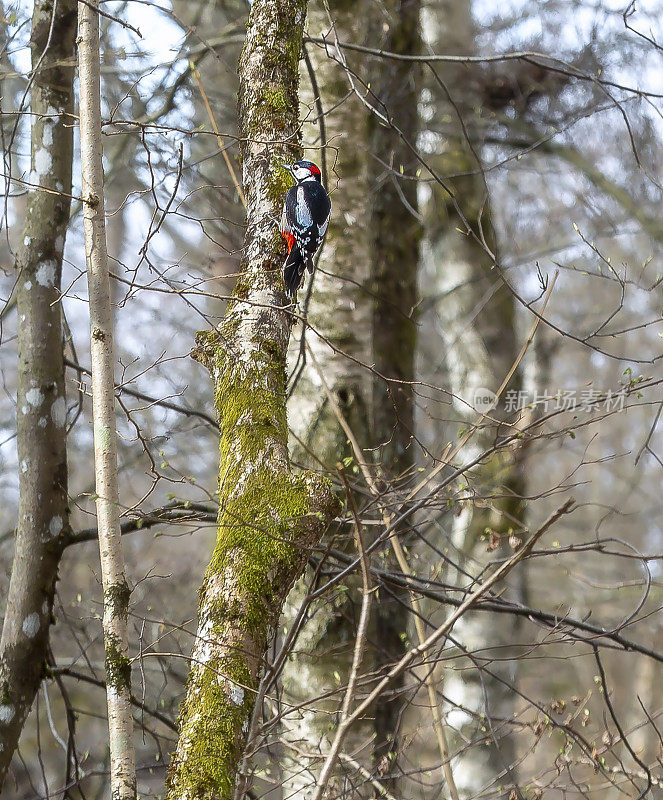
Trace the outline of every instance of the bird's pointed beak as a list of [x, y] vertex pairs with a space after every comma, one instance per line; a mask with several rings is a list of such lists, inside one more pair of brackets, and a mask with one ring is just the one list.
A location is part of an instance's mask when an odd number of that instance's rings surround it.
[[290, 173], [294, 178], [293, 171], [293, 165], [289, 164], [283, 164], [282, 167]]

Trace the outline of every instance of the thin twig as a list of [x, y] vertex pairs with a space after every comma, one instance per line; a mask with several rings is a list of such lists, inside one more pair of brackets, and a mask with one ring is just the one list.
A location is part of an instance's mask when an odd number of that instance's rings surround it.
[[217, 126], [216, 121], [203, 86], [199, 72], [193, 61], [190, 61], [190, 69], [196, 81], [205, 105], [221, 151], [229, 171], [239, 197], [245, 209], [247, 208], [244, 194], [236, 175], [227, 153], [226, 148]]
[[[70, 668], [68, 667], [53, 667], [49, 669], [54, 678], [58, 676], [67, 676], [100, 688], [106, 690], [106, 682]], [[174, 732], [178, 731], [176, 723], [164, 714], [156, 709], [151, 708], [137, 698], [132, 694], [130, 697], [131, 704], [159, 721]]]

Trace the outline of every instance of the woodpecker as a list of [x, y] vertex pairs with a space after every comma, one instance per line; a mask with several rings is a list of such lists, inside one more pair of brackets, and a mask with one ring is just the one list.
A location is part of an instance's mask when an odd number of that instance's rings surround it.
[[330, 220], [331, 203], [328, 195], [322, 184], [320, 169], [311, 161], [300, 161], [290, 165], [284, 165], [297, 183], [287, 191], [280, 224], [281, 234], [288, 244], [288, 255], [283, 268], [287, 296], [293, 300], [297, 291], [303, 284], [305, 268], [312, 272], [313, 268], [312, 260], [322, 243]]

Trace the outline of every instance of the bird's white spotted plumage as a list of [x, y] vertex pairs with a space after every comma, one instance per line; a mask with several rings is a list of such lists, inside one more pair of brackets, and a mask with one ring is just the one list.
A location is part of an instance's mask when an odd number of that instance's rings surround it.
[[298, 229], [301, 229], [302, 236], [306, 236], [313, 223], [311, 212], [307, 204], [305, 194], [305, 190], [303, 186], [299, 186], [297, 189], [297, 198], [295, 210], [296, 220]]

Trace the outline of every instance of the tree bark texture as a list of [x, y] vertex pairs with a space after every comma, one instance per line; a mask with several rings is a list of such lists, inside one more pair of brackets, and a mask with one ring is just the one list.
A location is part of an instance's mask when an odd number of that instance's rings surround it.
[[129, 656], [127, 622], [130, 592], [126, 579], [119, 520], [119, 496], [117, 466], [117, 441], [115, 413], [113, 322], [106, 240], [100, 90], [99, 17], [96, 0], [79, 6], [79, 60], [81, 161], [85, 243], [89, 296], [95, 475], [97, 520], [104, 599], [103, 619], [110, 754], [111, 800], [132, 800], [136, 795], [135, 757], [130, 683], [131, 673]]
[[306, 9], [306, 0], [257, 0], [251, 5], [245, 45], [240, 60], [239, 120], [247, 217], [243, 270], [227, 313], [217, 330], [199, 334], [194, 356], [208, 367], [214, 380], [216, 409], [220, 425], [219, 516], [217, 543], [202, 584], [197, 637], [192, 651], [191, 669], [180, 717], [180, 736], [169, 774], [167, 797], [179, 800], [232, 798], [267, 649], [289, 589], [303, 570], [311, 545], [316, 544], [339, 507], [326, 480], [312, 473], [292, 474], [288, 453], [286, 407], [286, 356], [292, 318], [287, 308], [281, 270], [286, 253], [275, 223], [290, 181], [280, 164], [295, 161], [300, 155], [298, 113], [298, 67]]
[[57, 66], [58, 62], [70, 63], [75, 51], [76, 0], [62, 0], [55, 6], [47, 0], [37, 0], [33, 11], [31, 40], [32, 62], [35, 73], [31, 91], [32, 132], [30, 184], [23, 235], [17, 256], [18, 372], [17, 429], [19, 474], [19, 507], [15, 550], [0, 649], [0, 787], [3, 781], [44, 672], [58, 566], [69, 529], [66, 448], [66, 411], [60, 290], [63, 251], [70, 207], [73, 125], [73, 67]]
[[[304, 124], [304, 132], [311, 145], [309, 156], [320, 165], [322, 153], [313, 147], [325, 147], [328, 190], [331, 196], [333, 211], [313, 282], [312, 292], [306, 308], [309, 327], [305, 331], [306, 340], [341, 410], [363, 445], [368, 445], [371, 395], [370, 373], [364, 365], [370, 364], [371, 308], [366, 288], [370, 277], [370, 201], [366, 110], [358, 97], [348, 95], [349, 88], [344, 69], [335, 59], [335, 47], [307, 44], [307, 51], [317, 84], [318, 96], [323, 113], [324, 141], [314, 90], [304, 69], [304, 87], [301, 93], [304, 114], [316, 122]], [[309, 363], [300, 378], [290, 403], [292, 428], [306, 448], [294, 448], [297, 460], [310, 460], [306, 453], [308, 448], [333, 471], [338, 461], [351, 452], [314, 367]], [[329, 6], [339, 39], [357, 41], [356, 19], [365, 19], [369, 11], [367, 0], [334, 0]], [[310, 5], [307, 29], [310, 36], [320, 36], [329, 31], [329, 16], [320, 0]]]
[[[419, 225], [405, 207], [417, 208], [415, 181], [404, 181], [405, 203], [389, 169], [373, 168], [373, 155], [409, 173], [413, 156], [395, 132], [377, 124], [362, 101], [350, 91], [352, 86], [329, 35], [327, 48], [307, 46], [322, 108], [315, 106], [313, 94], [302, 93], [306, 113], [316, 119], [315, 130], [322, 132], [317, 116], [323, 111], [326, 137], [319, 136], [312, 144], [326, 146], [330, 187], [334, 209], [308, 309], [308, 341], [338, 407], [363, 447], [386, 443], [379, 456], [382, 475], [392, 478], [411, 467], [409, 444], [412, 428], [412, 408], [409, 387], [397, 384], [393, 394], [371, 374], [370, 365], [396, 380], [413, 380], [416, 331], [411, 315], [415, 305]], [[339, 664], [339, 654], [350, 637], [351, 602], [348, 595], [335, 607], [319, 608], [298, 641], [300, 654], [284, 672], [284, 684], [294, 703], [332, 689], [334, 670], [343, 674], [347, 664]], [[419, 3], [391, 3], [384, 11], [363, 2], [333, 2], [329, 8], [340, 41], [357, 41], [356, 19], [366, 20], [365, 43], [388, 50], [417, 51], [419, 25]], [[309, 366], [300, 380], [291, 402], [294, 428], [309, 449], [331, 467], [352, 453], [315, 368]], [[370, 102], [386, 103], [389, 111], [413, 143], [417, 136], [417, 93], [411, 64], [393, 66], [381, 59], [353, 59], [347, 66], [372, 88]], [[408, 613], [393, 597], [380, 597], [371, 631], [370, 659], [380, 668], [402, 656]], [[395, 748], [402, 701], [397, 687], [378, 700], [373, 715], [373, 759], [383, 775], [395, 767], [388, 756]], [[314, 712], [304, 710], [299, 725], [289, 722], [295, 740], [321, 736]], [[328, 12], [316, 2], [309, 11], [309, 34], [318, 37], [329, 32]], [[308, 775], [297, 768], [291, 788], [304, 794]], [[368, 741], [369, 731], [356, 729], [352, 736]], [[306, 448], [296, 448], [296, 457], [306, 460]]]
[[[301, 96], [305, 154], [321, 166], [322, 148], [326, 148], [327, 186], [332, 202], [332, 214], [307, 303], [305, 291], [300, 292], [307, 315], [307, 327], [294, 331], [290, 358], [294, 366], [298, 356], [307, 359], [288, 403], [290, 424], [301, 443], [293, 443], [293, 460], [312, 465], [318, 457], [331, 471], [353, 453], [318, 374], [322, 372], [333, 398], [363, 447], [370, 444], [371, 373], [366, 366], [371, 360], [371, 301], [366, 289], [370, 276], [370, 201], [366, 110], [358, 97], [348, 95], [348, 80], [332, 44], [327, 48], [310, 43], [306, 48], [317, 86], [312, 86], [307, 67], [301, 64]], [[328, 719], [319, 709], [336, 710], [338, 698], [328, 694], [336, 688], [334, 671], [347, 678], [351, 661], [355, 592], [350, 600], [344, 593], [333, 601], [322, 597], [298, 637], [296, 648], [285, 664], [281, 681], [286, 702], [302, 708], [285, 719], [280, 734], [293, 743], [308, 741], [312, 750], [327, 739]], [[322, 760], [313, 758], [302, 771], [301, 756], [286, 748], [282, 761], [284, 796], [311, 797]], [[366, 0], [334, 1], [329, 5], [339, 39], [357, 41], [356, 19], [364, 19], [369, 12]], [[307, 33], [315, 38], [329, 31], [329, 16], [321, 0], [315, 0], [308, 7]], [[292, 621], [307, 590], [308, 581], [299, 582], [292, 592], [284, 612], [287, 619]], [[370, 724], [353, 729], [351, 748], [371, 736]], [[302, 347], [302, 335], [314, 355], [317, 368]], [[311, 697], [326, 697], [330, 698], [310, 704]], [[354, 577], [349, 577], [349, 586], [356, 588]], [[317, 753], [324, 754], [326, 747], [322, 744]], [[324, 116], [320, 121], [318, 101]]]

